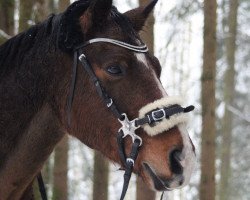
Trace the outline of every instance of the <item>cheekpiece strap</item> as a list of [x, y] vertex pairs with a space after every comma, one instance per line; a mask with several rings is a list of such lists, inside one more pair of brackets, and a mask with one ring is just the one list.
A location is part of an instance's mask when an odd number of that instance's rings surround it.
[[118, 110], [116, 106], [113, 102], [112, 98], [109, 97], [109, 96], [101, 85], [99, 80], [95, 74], [92, 68], [88, 62], [85, 55], [82, 53], [79, 57], [80, 62], [81, 62], [83, 67], [87, 72], [94, 84], [98, 94], [103, 100], [106, 105], [114, 114], [118, 119], [122, 119], [123, 117]]

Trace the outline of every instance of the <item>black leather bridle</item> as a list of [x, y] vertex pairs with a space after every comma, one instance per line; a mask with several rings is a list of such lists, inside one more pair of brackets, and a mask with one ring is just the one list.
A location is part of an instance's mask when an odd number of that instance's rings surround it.
[[[167, 119], [176, 114], [189, 112], [193, 110], [195, 106], [189, 106], [184, 108], [179, 105], [173, 105], [159, 109], [155, 109], [149, 112], [142, 118], [137, 118], [130, 121], [128, 118], [126, 113], [122, 113], [118, 110], [116, 105], [112, 98], [108, 94], [102, 86], [99, 79], [94, 72], [84, 53], [83, 52], [83, 48], [91, 44], [96, 43], [108, 43], [122, 47], [138, 53], [144, 53], [148, 52], [148, 47], [144, 44], [136, 46], [120, 41], [112, 39], [106, 38], [95, 38], [84, 43], [80, 45], [74, 49], [74, 62], [72, 72], [72, 79], [68, 99], [67, 109], [68, 125], [70, 125], [71, 119], [71, 110], [73, 101], [76, 82], [77, 73], [78, 61], [79, 60], [83, 67], [86, 72], [87, 72], [97, 91], [97, 92], [107, 107], [116, 117], [122, 126], [118, 131], [117, 137], [118, 149], [119, 155], [122, 162], [125, 167], [124, 182], [120, 200], [124, 199], [129, 183], [135, 162], [138, 155], [139, 149], [143, 142], [141, 137], [136, 134], [135, 131], [142, 126], [146, 124], [150, 125], [163, 120], [163, 119]], [[129, 156], [126, 155], [124, 145], [124, 139], [129, 135], [132, 139], [132, 145], [131, 150]]]

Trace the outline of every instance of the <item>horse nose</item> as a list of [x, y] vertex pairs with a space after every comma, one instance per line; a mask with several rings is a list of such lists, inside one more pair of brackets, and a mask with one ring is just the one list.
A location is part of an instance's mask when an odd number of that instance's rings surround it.
[[171, 171], [175, 174], [179, 175], [183, 173], [183, 166], [181, 165], [181, 161], [184, 160], [184, 156], [181, 151], [180, 149], [175, 149], [171, 151], [169, 155], [169, 160]]

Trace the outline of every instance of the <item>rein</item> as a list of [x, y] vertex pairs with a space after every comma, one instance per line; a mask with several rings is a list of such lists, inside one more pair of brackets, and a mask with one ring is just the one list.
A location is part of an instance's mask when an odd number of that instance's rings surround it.
[[[135, 162], [138, 155], [140, 146], [143, 144], [142, 138], [135, 133], [135, 131], [145, 125], [153, 125], [156, 123], [160, 122], [164, 119], [168, 119], [172, 116], [177, 114], [191, 112], [194, 108], [194, 106], [189, 106], [184, 108], [177, 104], [173, 105], [167, 107], [154, 109], [149, 112], [143, 117], [134, 119], [130, 121], [128, 118], [126, 113], [121, 113], [117, 108], [113, 100], [108, 94], [102, 86], [98, 78], [94, 72], [84, 53], [82, 52], [83, 48], [94, 43], [110, 43], [135, 52], [145, 53], [148, 52], [148, 47], [144, 44], [137, 46], [133, 45], [120, 41], [112, 39], [106, 38], [96, 38], [88, 41], [78, 46], [74, 50], [74, 60], [72, 72], [72, 79], [68, 98], [67, 107], [67, 120], [69, 127], [71, 122], [71, 110], [73, 101], [76, 82], [77, 75], [78, 59], [82, 65], [84, 69], [88, 74], [96, 89], [99, 96], [100, 96], [107, 107], [116, 116], [117, 120], [121, 123], [122, 127], [118, 131], [117, 137], [118, 149], [119, 155], [121, 160], [125, 167], [124, 180], [123, 187], [121, 195], [120, 200], [123, 200], [127, 191], [129, 183]], [[126, 156], [124, 144], [124, 140], [126, 136], [130, 136], [132, 140], [132, 145], [131, 150], [128, 157]], [[47, 200], [44, 197], [43, 200]]]

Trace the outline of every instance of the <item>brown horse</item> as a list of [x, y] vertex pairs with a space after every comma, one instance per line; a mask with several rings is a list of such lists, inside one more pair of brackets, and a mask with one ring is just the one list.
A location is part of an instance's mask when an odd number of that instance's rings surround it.
[[[119, 13], [116, 8], [112, 6], [112, 0], [82, 0], [74, 2], [63, 14], [53, 15], [45, 21], [14, 37], [0, 47], [0, 200], [32, 199], [32, 183], [56, 145], [66, 133], [77, 138], [88, 146], [101, 152], [108, 158], [126, 168], [126, 163], [120, 158], [117, 140], [117, 132], [130, 135], [140, 144], [137, 160], [127, 160], [134, 163], [133, 172], [139, 175], [150, 188], [162, 191], [181, 187], [188, 183], [193, 169], [195, 156], [194, 147], [183, 124], [185, 109], [180, 111], [180, 99], [168, 97], [160, 82], [161, 68], [158, 60], [147, 51], [139, 36], [145, 21], [157, 2], [153, 1], [146, 6], [131, 10], [123, 14]], [[123, 135], [124, 157], [129, 157], [133, 142], [130, 137]], [[107, 107], [102, 101], [107, 99], [107, 93], [113, 98], [108, 98]], [[81, 55], [80, 59], [85, 68], [75, 60]], [[118, 117], [114, 114], [118, 110], [123, 113]], [[125, 121], [125, 113], [129, 119], [136, 119], [133, 121]], [[93, 41], [96, 37], [100, 41]], [[72, 65], [75, 70], [72, 74]]]

